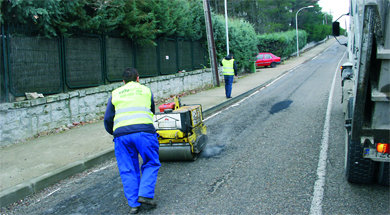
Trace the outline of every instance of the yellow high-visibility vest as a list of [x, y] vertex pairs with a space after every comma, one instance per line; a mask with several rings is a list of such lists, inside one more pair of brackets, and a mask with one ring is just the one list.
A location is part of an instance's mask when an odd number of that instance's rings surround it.
[[223, 59], [222, 61], [223, 69], [223, 75], [234, 75], [234, 59], [230, 59], [230, 60]]
[[114, 105], [115, 109], [114, 125], [113, 130], [115, 131], [117, 128], [130, 125], [139, 124], [153, 124], [153, 114], [150, 109], [151, 107], [151, 90], [147, 87], [142, 85], [137, 82], [130, 82], [125, 85], [117, 89], [112, 92], [112, 104]]

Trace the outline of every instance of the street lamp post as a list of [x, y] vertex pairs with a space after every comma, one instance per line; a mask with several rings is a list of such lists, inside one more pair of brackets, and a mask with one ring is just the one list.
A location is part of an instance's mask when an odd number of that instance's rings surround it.
[[297, 48], [297, 57], [299, 57], [299, 48], [298, 33], [298, 21], [297, 16], [298, 18], [298, 13], [302, 10], [306, 8], [311, 8], [315, 6], [311, 5], [309, 6], [307, 6], [299, 9], [296, 13], [296, 32]]
[[229, 55], [229, 43], [228, 28], [228, 22], [227, 7], [227, 0], [224, 1], [225, 11], [225, 21], [226, 37], [226, 41], [227, 51], [227, 55]]

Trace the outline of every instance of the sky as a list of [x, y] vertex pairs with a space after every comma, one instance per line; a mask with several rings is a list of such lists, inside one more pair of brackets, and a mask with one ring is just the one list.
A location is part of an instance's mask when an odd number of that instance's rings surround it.
[[[333, 21], [334, 21], [342, 15], [348, 13], [349, 11], [349, 0], [321, 0], [317, 3], [319, 3], [320, 7], [322, 7], [322, 11], [331, 14], [333, 17]], [[349, 23], [349, 16], [344, 16], [338, 20], [340, 23], [340, 27], [346, 29], [345, 25]]]

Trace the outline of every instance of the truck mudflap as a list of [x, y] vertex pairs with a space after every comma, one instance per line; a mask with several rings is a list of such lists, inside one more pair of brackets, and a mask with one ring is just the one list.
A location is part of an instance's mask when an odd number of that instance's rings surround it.
[[387, 186], [389, 186], [390, 184], [390, 163], [386, 162], [387, 163], [383, 162], [379, 164], [378, 173], [378, 178], [377, 182], [382, 185]]
[[345, 161], [346, 176], [347, 180], [352, 183], [365, 184], [372, 184], [375, 180], [377, 164], [374, 160], [368, 159], [363, 158], [363, 147], [359, 141], [352, 141], [351, 138], [350, 132], [347, 128], [346, 145], [346, 163]]
[[346, 161], [345, 165], [346, 173], [346, 180], [352, 183], [363, 184], [369, 184], [377, 182], [379, 185], [389, 186], [390, 180], [390, 164], [388, 161], [389, 154], [380, 153], [370, 148], [364, 148], [359, 141], [352, 141], [349, 134], [346, 139], [347, 143], [346, 150]]

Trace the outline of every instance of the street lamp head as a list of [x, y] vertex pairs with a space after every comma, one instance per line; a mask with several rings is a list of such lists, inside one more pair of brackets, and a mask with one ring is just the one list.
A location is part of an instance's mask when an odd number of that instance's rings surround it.
[[309, 5], [311, 6], [307, 6], [307, 8], [311, 8], [315, 6], [313, 5]]

